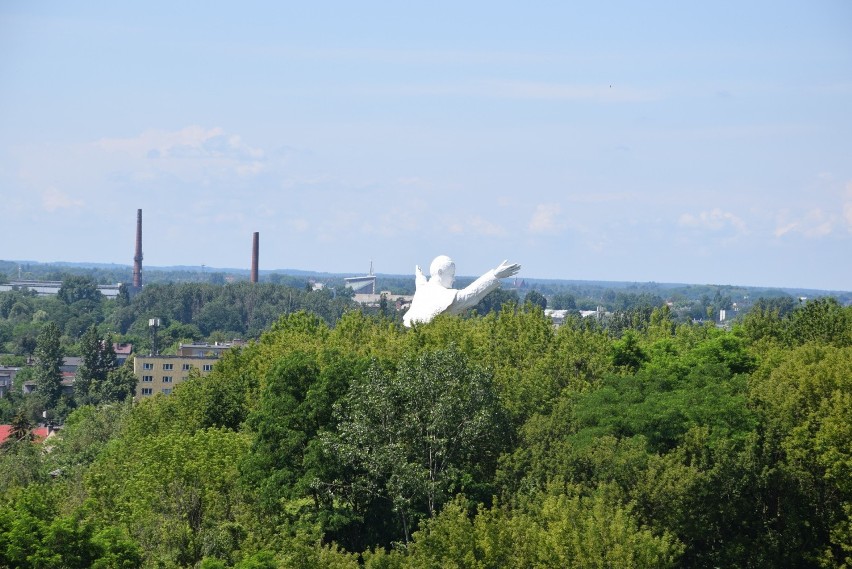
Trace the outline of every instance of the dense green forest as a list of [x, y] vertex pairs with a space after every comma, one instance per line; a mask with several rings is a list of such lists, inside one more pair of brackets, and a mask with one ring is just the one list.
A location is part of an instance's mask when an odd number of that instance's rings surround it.
[[[290, 308], [244, 348], [228, 351], [209, 376], [191, 378], [167, 397], [76, 406], [57, 437], [40, 446], [29, 442], [23, 425], [0, 452], [0, 566], [15, 567], [605, 567], [852, 567], [852, 309], [828, 297], [796, 304], [762, 300], [730, 331], [708, 324], [676, 323], [668, 306], [636, 311], [616, 327], [573, 316], [556, 329], [536, 303], [509, 304], [484, 316], [444, 317], [413, 329], [403, 329], [394, 314], [343, 308], [329, 315]], [[143, 294], [104, 317], [130, 334], [137, 319], [147, 316]], [[163, 288], [156, 311], [169, 299], [174, 313], [158, 315], [191, 327], [178, 314], [195, 306], [174, 289]], [[234, 309], [248, 331], [247, 306], [224, 300], [214, 312]]]
[[180, 342], [211, 341], [239, 338], [256, 338], [282, 315], [303, 310], [317, 314], [331, 325], [347, 310], [358, 306], [351, 301], [352, 291], [346, 288], [313, 290], [304, 280], [299, 287], [268, 283], [254, 284], [243, 282], [221, 285], [198, 283], [168, 283], [147, 285], [132, 299], [124, 288], [115, 300], [107, 300], [98, 290], [92, 277], [65, 275], [59, 294], [52, 296], [38, 296], [26, 290], [0, 291], [0, 352], [20, 356], [32, 355], [38, 333], [47, 321], [56, 324], [61, 332], [63, 346], [69, 355], [79, 355], [79, 342], [85, 331], [94, 325], [103, 334], [111, 334], [116, 341], [133, 343], [138, 352], [151, 350], [151, 338], [147, 323], [150, 318], [161, 318], [160, 345], [168, 349]]

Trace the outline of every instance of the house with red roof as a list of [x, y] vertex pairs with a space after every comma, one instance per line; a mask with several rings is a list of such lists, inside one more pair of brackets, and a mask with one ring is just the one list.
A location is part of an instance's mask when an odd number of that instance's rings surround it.
[[[40, 443], [53, 436], [55, 436], [56, 431], [53, 427], [47, 426], [40, 426], [30, 430], [33, 437], [33, 442]], [[8, 424], [0, 425], [0, 444], [4, 443], [12, 436], [13, 426]]]

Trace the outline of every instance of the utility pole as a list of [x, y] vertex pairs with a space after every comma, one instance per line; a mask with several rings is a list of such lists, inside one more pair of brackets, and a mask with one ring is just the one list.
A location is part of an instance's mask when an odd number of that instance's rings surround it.
[[158, 344], [158, 329], [161, 324], [161, 320], [158, 318], [149, 319], [149, 329], [151, 337], [151, 346], [152, 350], [151, 355], [159, 355]]

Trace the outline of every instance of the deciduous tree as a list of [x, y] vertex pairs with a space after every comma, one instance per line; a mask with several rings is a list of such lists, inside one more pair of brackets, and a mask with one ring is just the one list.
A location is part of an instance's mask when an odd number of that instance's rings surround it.
[[93, 325], [87, 331], [80, 340], [81, 365], [77, 369], [74, 388], [76, 401], [80, 405], [99, 402], [99, 395], [103, 385], [107, 380], [109, 373], [117, 367], [116, 355], [112, 343], [111, 337], [103, 337], [99, 335], [97, 328]]
[[103, 296], [97, 287], [97, 283], [91, 277], [75, 275], [70, 275], [63, 278], [63, 283], [58, 292], [58, 298], [69, 305], [85, 300], [98, 304], [103, 300]]
[[505, 420], [489, 375], [469, 364], [464, 355], [451, 347], [402, 360], [396, 372], [374, 364], [363, 378], [355, 382], [339, 406], [339, 436], [327, 439], [334, 455], [348, 467], [349, 477], [332, 483], [330, 487], [363, 493], [391, 503], [399, 521], [400, 536], [407, 542], [420, 516], [435, 516], [443, 504], [458, 491], [480, 492], [494, 471], [498, 455], [508, 442], [505, 437]]
[[524, 301], [541, 308], [543, 310], [547, 308], [547, 299], [539, 291], [533, 290], [526, 294]]
[[61, 368], [64, 356], [60, 341], [60, 332], [57, 326], [52, 322], [48, 322], [43, 328], [38, 337], [35, 351], [36, 365], [35, 377], [38, 391], [46, 409], [52, 409], [56, 406], [61, 394], [62, 387], [61, 383], [62, 379]]

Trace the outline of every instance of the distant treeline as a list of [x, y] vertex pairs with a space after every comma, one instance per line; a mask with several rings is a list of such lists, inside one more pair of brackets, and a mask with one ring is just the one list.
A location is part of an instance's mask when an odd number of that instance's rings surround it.
[[[571, 295], [585, 306], [586, 301], [612, 308], [613, 296], [620, 292], [629, 295], [646, 294], [677, 302], [688, 301], [699, 301], [706, 297], [712, 299], [718, 295], [740, 304], [751, 299], [785, 297], [789, 298], [832, 296], [845, 305], [852, 304], [852, 291], [824, 291], [789, 287], [773, 288], [733, 285], [693, 284], [681, 284], [645, 282], [584, 281], [528, 278], [519, 277], [510, 284], [524, 284], [518, 291], [521, 297], [528, 291], [535, 290], [549, 298], [560, 293]], [[89, 276], [98, 284], [132, 283], [132, 267], [123, 265], [102, 265], [67, 263], [60, 264], [6, 261], [0, 260], [0, 283], [20, 278], [25, 279], [60, 281], [67, 275]], [[249, 280], [249, 271], [203, 267], [194, 268], [188, 267], [172, 268], [144, 267], [144, 283], [182, 283], [186, 282], [220, 284]], [[282, 270], [278, 271], [260, 271], [260, 281], [300, 288], [307, 282], [322, 283], [331, 288], [343, 286], [345, 277], [357, 275], [326, 273], [312, 273], [308, 271]], [[376, 274], [376, 291], [388, 291], [394, 294], [414, 294], [414, 275]], [[458, 277], [457, 285], [463, 286], [472, 282], [472, 278]]]
[[[150, 349], [149, 318], [161, 318], [160, 344], [167, 352], [181, 342], [256, 338], [283, 315], [303, 310], [316, 314], [331, 326], [348, 310], [364, 310], [396, 318], [401, 316], [395, 309], [397, 296], [412, 292], [413, 279], [378, 277], [378, 289], [392, 291], [379, 307], [363, 308], [351, 301], [352, 291], [330, 278], [316, 286], [316, 279], [304, 276], [266, 275], [267, 279], [253, 285], [246, 280], [227, 282], [222, 274], [221, 284], [213, 284], [216, 274], [205, 275], [206, 282], [152, 282], [132, 297], [124, 286], [116, 300], [106, 300], [97, 290], [96, 285], [128, 276], [113, 274], [102, 268], [76, 268], [74, 274], [46, 265], [34, 265], [41, 273], [26, 276], [63, 281], [59, 296], [40, 297], [23, 290], [0, 293], [0, 358], [7, 362], [22, 361], [33, 354], [35, 339], [45, 322], [54, 322], [59, 329], [64, 349], [71, 356], [79, 353], [78, 343], [85, 331], [95, 325], [101, 335], [111, 334], [116, 341], [133, 343], [140, 352]], [[727, 286], [690, 286], [678, 287], [649, 284], [623, 284], [615, 288], [602, 288], [600, 284], [529, 283], [517, 289], [507, 285], [488, 296], [471, 314], [483, 315], [500, 310], [503, 305], [529, 302], [540, 307], [568, 310], [569, 316], [583, 310], [601, 310], [608, 315], [596, 322], [617, 337], [625, 327], [642, 327], [655, 309], [667, 306], [670, 318], [677, 323], [719, 319], [720, 310], [726, 310], [728, 322], [743, 316], [755, 307], [775, 309], [784, 317], [803, 301], [780, 291], [763, 291], [766, 296], [756, 297], [754, 290]], [[471, 279], [460, 279], [457, 286], [463, 286]], [[185, 280], [191, 273], [178, 272]]]
[[111, 333], [115, 341], [134, 343], [138, 352], [150, 349], [151, 337], [147, 322], [152, 318], [161, 319], [160, 343], [167, 351], [180, 342], [213, 341], [237, 338], [256, 338], [283, 315], [301, 310], [310, 311], [332, 325], [345, 311], [359, 309], [351, 299], [351, 290], [343, 288], [314, 290], [304, 282], [298, 287], [265, 283], [252, 284], [247, 282], [220, 285], [196, 283], [149, 284], [133, 297], [123, 285], [117, 298], [109, 301], [101, 295], [92, 277], [64, 275], [63, 285], [56, 296], [37, 296], [25, 290], [0, 292], [0, 353], [32, 356], [35, 338], [46, 322], [53, 322], [58, 328], [68, 354], [77, 354], [76, 344], [88, 329], [94, 325], [102, 334]]
[[[44, 310], [59, 326], [67, 340], [73, 342], [92, 322], [116, 334], [134, 336], [129, 341], [139, 341], [145, 336], [144, 325], [149, 317], [167, 318], [169, 323], [196, 326], [184, 331], [194, 339], [220, 332], [226, 336], [255, 337], [283, 313], [303, 309], [314, 311], [331, 324], [350, 303], [343, 300], [352, 293], [344, 287], [343, 275], [262, 273], [259, 285], [276, 285], [248, 288], [247, 272], [229, 273], [202, 269], [197, 271], [146, 269], [144, 273], [145, 291], [140, 300], [119, 299], [118, 307], [103, 306], [103, 314], [90, 310], [67, 312], [53, 302], [39, 307], [25, 301], [14, 312], [20, 316]], [[818, 291], [767, 289], [726, 285], [677, 285], [654, 283], [614, 283], [519, 279], [507, 283], [476, 309], [480, 315], [499, 309], [506, 302], [522, 303], [527, 300], [546, 308], [576, 310], [601, 310], [622, 314], [639, 311], [647, 315], [655, 308], [668, 305], [675, 322], [718, 320], [723, 309], [729, 321], [746, 314], [757, 300], [775, 302], [785, 314], [806, 297], [813, 298], [828, 295]], [[129, 283], [132, 268], [123, 266], [89, 266], [15, 263], [0, 260], [0, 282], [17, 279], [19, 270], [23, 279], [66, 281], [70, 277], [74, 287], [83, 281], [98, 284]], [[376, 291], [389, 291], [388, 301], [393, 302], [395, 295], [413, 295], [414, 277], [377, 275]], [[18, 339], [33, 335], [22, 329], [12, 333], [0, 331], [0, 350], [11, 334]], [[843, 305], [852, 304], [852, 291], [830, 294]], [[306, 295], [315, 285], [325, 288], [313, 295]], [[458, 278], [457, 286], [462, 287], [473, 280]], [[205, 310], [207, 302], [214, 303]]]

